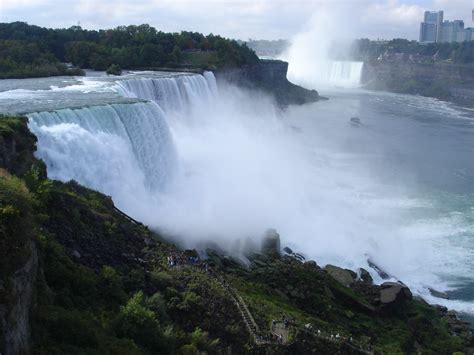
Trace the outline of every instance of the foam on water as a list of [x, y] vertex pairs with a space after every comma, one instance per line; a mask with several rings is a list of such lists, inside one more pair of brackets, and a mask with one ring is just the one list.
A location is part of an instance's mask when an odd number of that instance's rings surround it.
[[[376, 121], [363, 120], [364, 127], [355, 129], [346, 122], [354, 110], [364, 110], [373, 97], [399, 100], [398, 96], [365, 96], [364, 103], [329, 101], [279, 112], [268, 101], [255, 99], [249, 94], [230, 87], [217, 87], [212, 73], [164, 78], [129, 78], [117, 82], [115, 89], [124, 95], [151, 101], [129, 105], [108, 105], [30, 114], [30, 127], [39, 138], [38, 155], [47, 162], [50, 177], [65, 181], [72, 179], [111, 195], [119, 207], [138, 219], [194, 248], [209, 240], [234, 253], [252, 244], [257, 245], [264, 230], [272, 226], [280, 232], [283, 244], [303, 252], [321, 264], [332, 263], [351, 268], [366, 267], [368, 257], [411, 287], [414, 292], [430, 299], [428, 287], [446, 291], [458, 287], [451, 282], [453, 275], [465, 275], [473, 268], [472, 247], [467, 247], [474, 232], [467, 213], [441, 212], [437, 206], [439, 201], [419, 195], [404, 186], [405, 180], [400, 171], [391, 179], [377, 178], [372, 165], [385, 161], [387, 156], [371, 141], [378, 134]], [[435, 300], [452, 308], [472, 312], [471, 302]], [[343, 144], [359, 135], [368, 148], [367, 152], [349, 148]], [[419, 99], [402, 98], [409, 103], [407, 110], [422, 110]], [[330, 116], [329, 108], [337, 105], [337, 114]], [[388, 109], [401, 106], [394, 102]], [[433, 106], [433, 112], [445, 109]], [[389, 134], [401, 134], [392, 129]]]

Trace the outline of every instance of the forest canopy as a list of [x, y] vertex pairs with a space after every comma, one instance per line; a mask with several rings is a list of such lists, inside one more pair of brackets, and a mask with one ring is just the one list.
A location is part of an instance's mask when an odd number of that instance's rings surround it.
[[[49, 29], [20, 22], [12, 23], [0, 23], [0, 78], [13, 78], [61, 75], [79, 75], [81, 69], [107, 70], [112, 64], [124, 69], [150, 69], [162, 67], [179, 68], [194, 68], [207, 69], [226, 66], [238, 67], [258, 62], [258, 58], [254, 52], [244, 44], [212, 34], [206, 35], [194, 32], [166, 33], [158, 30], [148, 24], [124, 26], [105, 30], [89, 30], [76, 26], [65, 29]], [[75, 68], [69, 68], [63, 63], [71, 63]]]
[[422, 44], [416, 41], [412, 41], [405, 39], [395, 39], [388, 41], [372, 41], [368, 39], [360, 39], [355, 42], [353, 50], [357, 58], [362, 60], [373, 59], [385, 54], [391, 54], [400, 53], [428, 58], [429, 60], [444, 61], [460, 64], [469, 64], [474, 63], [474, 41], [465, 41], [460, 43], [456, 42], [450, 43], [445, 42], [441, 43], [436, 43]]

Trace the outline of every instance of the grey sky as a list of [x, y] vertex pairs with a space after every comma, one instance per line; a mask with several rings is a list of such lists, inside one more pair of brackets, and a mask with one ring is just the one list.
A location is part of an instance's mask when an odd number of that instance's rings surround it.
[[474, 7], [473, 0], [281, 0], [117, 0], [0, 0], [0, 22], [23, 21], [33, 24], [49, 27], [69, 27], [79, 22], [84, 28], [109, 28], [119, 25], [148, 23], [164, 31], [192, 30], [207, 33], [213, 33], [241, 39], [256, 38], [274, 39], [279, 38], [288, 38], [299, 32], [304, 30], [311, 18], [314, 24], [320, 14], [324, 14], [341, 27], [346, 36], [356, 37], [385, 38], [403, 37], [414, 39], [418, 37], [419, 22], [422, 18], [424, 10], [444, 10], [446, 20], [463, 19], [467, 27], [474, 27], [471, 18], [471, 11]]

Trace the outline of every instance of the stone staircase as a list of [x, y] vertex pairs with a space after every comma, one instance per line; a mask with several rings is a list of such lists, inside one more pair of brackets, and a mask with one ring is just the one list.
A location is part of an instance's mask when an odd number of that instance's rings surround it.
[[259, 328], [245, 302], [242, 298], [232, 286], [228, 284], [226, 280], [222, 276], [214, 275], [216, 279], [225, 292], [234, 303], [238, 309], [240, 313], [248, 331], [252, 337], [256, 345], [270, 344], [270, 342], [263, 340]]
[[[238, 293], [225, 279], [222, 275], [220, 275], [213, 271], [209, 270], [209, 274], [215, 279], [224, 291], [226, 295], [230, 298], [238, 309], [241, 315], [245, 325], [256, 346], [269, 345], [281, 345], [281, 343], [264, 336], [263, 335], [258, 326], [247, 305], [243, 299]], [[369, 355], [373, 355], [374, 351], [366, 348], [360, 344], [357, 340], [349, 341], [342, 338], [337, 338], [332, 336], [328, 333], [317, 332], [302, 327], [298, 327], [299, 330], [326, 341], [342, 344], [358, 352]]]
[[[220, 275], [213, 274], [213, 275], [225, 292], [228, 297], [233, 300], [240, 313], [248, 331], [252, 337], [256, 346], [276, 344], [281, 344], [276, 341], [267, 340], [262, 336], [259, 328], [245, 302], [235, 289]], [[302, 330], [316, 337], [330, 342], [342, 344], [358, 352], [369, 355], [374, 355], [373, 351], [365, 349], [354, 340], [353, 342], [349, 342], [343, 339], [332, 337], [328, 334], [321, 333], [321, 334], [302, 328]]]

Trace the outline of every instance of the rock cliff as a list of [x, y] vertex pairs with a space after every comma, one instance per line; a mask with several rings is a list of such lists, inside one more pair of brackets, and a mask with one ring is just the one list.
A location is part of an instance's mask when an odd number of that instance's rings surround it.
[[6, 355], [15, 354], [25, 354], [30, 353], [31, 349], [30, 334], [30, 315], [38, 267], [38, 257], [36, 245], [33, 241], [29, 241], [27, 245], [30, 255], [25, 264], [17, 270], [8, 280], [3, 280], [9, 285], [5, 287], [0, 286], [0, 293], [4, 293], [6, 299], [0, 302], [0, 335], [2, 338], [0, 344], [3, 343], [3, 350]]
[[364, 63], [361, 81], [363, 85], [370, 89], [391, 91], [399, 93], [416, 94], [460, 103], [470, 105], [474, 105], [474, 66], [450, 64], [451, 63], [419, 63], [399, 60], [387, 61], [381, 61], [373, 60]]
[[301, 104], [318, 101], [321, 98], [316, 90], [308, 90], [292, 83], [287, 79], [288, 63], [280, 60], [260, 60], [258, 64], [248, 65], [238, 68], [224, 68], [215, 71], [215, 75], [218, 82], [226, 81], [241, 87], [252, 89], [261, 90], [273, 96], [278, 104], [283, 107], [293, 104]]

